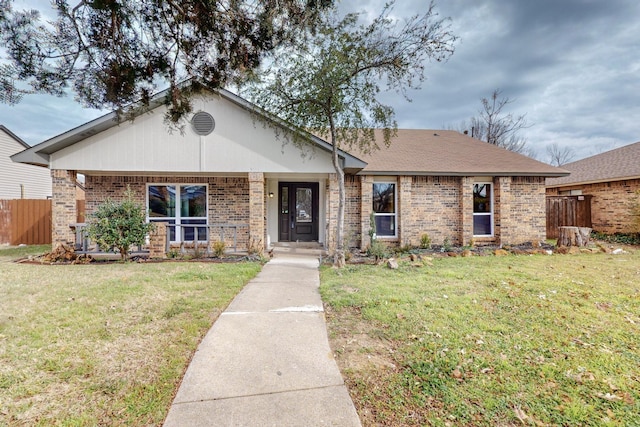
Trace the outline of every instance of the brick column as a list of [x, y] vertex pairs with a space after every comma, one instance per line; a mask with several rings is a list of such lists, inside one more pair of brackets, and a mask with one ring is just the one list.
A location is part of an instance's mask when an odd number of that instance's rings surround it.
[[336, 247], [336, 242], [335, 238], [337, 229], [337, 219], [339, 204], [339, 191], [337, 179], [337, 175], [335, 173], [329, 174], [329, 178], [327, 182], [326, 201], [326, 221], [327, 225], [326, 236], [326, 246], [329, 253], [334, 254]]
[[512, 204], [511, 177], [498, 177], [494, 179], [495, 188], [494, 193], [494, 232], [499, 244], [502, 245], [512, 243], [513, 237], [513, 233], [517, 227], [513, 222], [511, 214], [512, 210]]
[[167, 258], [167, 228], [168, 222], [154, 222], [156, 228], [149, 234], [149, 258]]
[[264, 187], [265, 183], [263, 173], [248, 173], [249, 189], [249, 251], [260, 254], [264, 253], [265, 245], [265, 208], [264, 195], [265, 191]]
[[461, 225], [460, 236], [459, 238], [462, 245], [469, 245], [473, 237], [473, 191], [474, 179], [471, 177], [461, 177], [461, 192], [460, 190], [461, 197], [460, 207], [461, 211]]
[[370, 217], [373, 206], [372, 196], [373, 198], [373, 176], [361, 176], [361, 218], [360, 222], [361, 226], [361, 249], [367, 248], [370, 244], [369, 232], [371, 227], [370, 222]]
[[412, 176], [400, 176], [398, 180], [398, 202], [397, 213], [399, 225], [398, 235], [400, 246], [405, 245], [418, 246], [419, 242], [416, 234], [413, 229], [413, 222], [411, 217], [412, 209]]
[[61, 170], [55, 169], [51, 171], [52, 181], [52, 247], [54, 248], [60, 244], [71, 245], [75, 244], [75, 231], [70, 228], [70, 224], [77, 222], [76, 189], [77, 172], [69, 170]]

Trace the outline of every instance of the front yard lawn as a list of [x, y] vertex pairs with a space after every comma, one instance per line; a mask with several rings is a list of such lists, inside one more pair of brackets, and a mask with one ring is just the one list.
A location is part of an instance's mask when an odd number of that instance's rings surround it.
[[408, 261], [402, 262], [398, 270], [389, 270], [386, 266], [354, 265], [338, 271], [324, 266], [321, 273], [321, 292], [326, 306], [331, 344], [364, 425], [377, 426], [431, 425], [438, 426], [513, 426], [518, 425], [625, 426], [640, 425], [640, 252], [619, 255], [599, 254], [450, 258], [435, 258], [420, 266]]
[[260, 263], [126, 263], [87, 265], [43, 265], [15, 264], [9, 260], [23, 254], [39, 254], [51, 248], [17, 248], [0, 250], [0, 425], [161, 425], [165, 417], [186, 367], [200, 340], [236, 294], [260, 269]]

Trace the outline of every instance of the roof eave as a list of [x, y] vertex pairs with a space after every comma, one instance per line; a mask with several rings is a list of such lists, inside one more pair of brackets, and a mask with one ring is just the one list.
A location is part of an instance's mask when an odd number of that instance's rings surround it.
[[547, 178], [568, 176], [569, 172], [559, 172], [555, 173], [549, 172], [544, 173], [538, 172], [494, 172], [454, 171], [371, 171], [363, 170], [357, 174], [360, 175], [386, 175], [409, 176], [485, 176], [489, 177], [500, 176], [525, 177], [542, 177]]
[[629, 180], [640, 179], [640, 175], [638, 176], [633, 176], [613, 178], [608, 179], [592, 180], [572, 182], [568, 183], [554, 184], [550, 184], [546, 185], [546, 188], [551, 188], [570, 187], [584, 185], [596, 184], [610, 182], [616, 182]]

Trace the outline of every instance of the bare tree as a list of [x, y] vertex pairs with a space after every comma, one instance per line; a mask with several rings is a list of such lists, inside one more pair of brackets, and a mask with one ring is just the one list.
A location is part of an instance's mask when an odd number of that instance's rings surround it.
[[470, 122], [471, 126], [471, 136], [489, 143], [518, 153], [525, 154], [529, 152], [526, 138], [519, 134], [520, 131], [531, 126], [527, 122], [526, 115], [515, 116], [510, 113], [503, 112], [504, 107], [513, 102], [509, 97], [500, 98], [501, 90], [495, 89], [490, 98], [481, 98], [482, 107], [479, 111], [479, 116], [471, 118]]
[[572, 161], [575, 157], [575, 153], [573, 149], [569, 147], [560, 148], [559, 144], [555, 142], [546, 147], [546, 151], [549, 158], [549, 164], [556, 166], [561, 166]]

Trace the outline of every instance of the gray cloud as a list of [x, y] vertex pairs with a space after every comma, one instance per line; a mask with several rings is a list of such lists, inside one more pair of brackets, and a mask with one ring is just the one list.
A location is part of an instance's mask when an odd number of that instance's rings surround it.
[[[452, 29], [460, 38], [454, 54], [447, 63], [427, 63], [426, 79], [421, 90], [408, 93], [414, 102], [408, 103], [396, 93], [382, 94], [384, 100], [395, 108], [399, 126], [409, 128], [430, 128], [457, 127], [463, 121], [477, 114], [481, 97], [488, 97], [496, 87], [514, 102], [508, 106], [513, 114], [525, 114], [533, 126], [522, 132], [543, 161], [546, 146], [554, 142], [574, 149], [579, 158], [640, 140], [640, 103], [636, 100], [640, 90], [640, 4], [634, 0], [535, 0], [441, 0], [436, 7], [441, 16], [451, 18]], [[36, 143], [97, 117], [101, 112], [83, 110], [71, 100], [46, 97], [31, 97], [14, 108], [0, 104], [0, 122], [30, 143]], [[371, 0], [364, 2], [341, 2], [341, 11], [363, 11], [369, 18], [378, 15], [385, 0]], [[406, 17], [426, 9], [426, 0], [398, 0], [393, 13], [399, 17]]]

